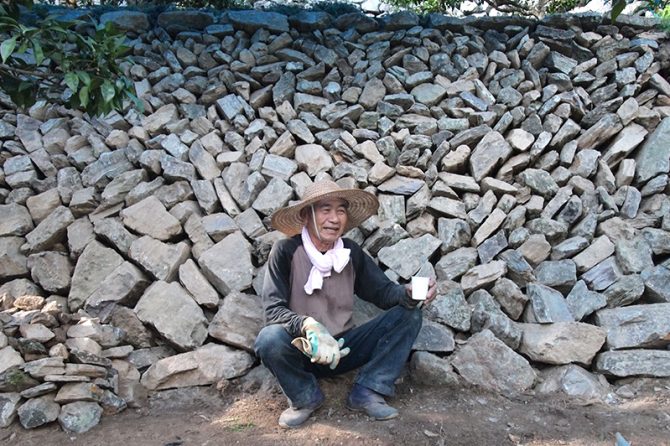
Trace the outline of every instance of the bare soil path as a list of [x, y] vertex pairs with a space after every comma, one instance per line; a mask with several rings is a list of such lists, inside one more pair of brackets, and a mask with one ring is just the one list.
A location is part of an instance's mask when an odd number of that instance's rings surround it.
[[573, 446], [614, 446], [616, 432], [620, 432], [632, 446], [670, 446], [670, 380], [638, 380], [632, 385], [633, 391], [628, 398], [617, 398], [610, 404], [588, 404], [558, 396], [544, 397], [533, 395], [506, 397], [480, 389], [463, 386], [448, 388], [423, 387], [407, 381], [399, 385], [397, 397], [391, 402], [402, 412], [398, 419], [382, 422], [369, 421], [365, 415], [348, 411], [343, 404], [352, 378], [346, 377], [322, 382], [322, 387], [328, 398], [327, 402], [304, 427], [292, 430], [281, 429], [276, 423], [278, 415], [286, 406], [283, 396], [275, 392], [248, 393], [230, 386], [222, 393], [213, 388], [194, 388], [161, 392], [144, 409], [130, 409], [114, 416], [104, 416], [100, 424], [89, 432], [77, 435], [63, 432], [57, 423], [33, 430], [25, 430], [17, 423], [0, 431], [0, 444], [22, 446], [72, 445], [77, 446], [145, 446], [292, 445], [351, 445], [542, 446], [566, 445]]

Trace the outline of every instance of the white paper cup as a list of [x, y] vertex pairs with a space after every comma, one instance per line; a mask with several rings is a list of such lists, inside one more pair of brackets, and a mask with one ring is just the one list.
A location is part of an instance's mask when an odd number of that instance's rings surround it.
[[427, 277], [413, 276], [411, 281], [412, 293], [412, 299], [421, 301], [426, 300], [429, 286], [429, 278]]

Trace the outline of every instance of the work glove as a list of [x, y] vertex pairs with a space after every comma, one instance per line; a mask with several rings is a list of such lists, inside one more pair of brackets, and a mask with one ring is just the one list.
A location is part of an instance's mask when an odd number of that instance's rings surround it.
[[314, 319], [308, 316], [303, 323], [302, 330], [305, 337], [297, 337], [290, 343], [311, 358], [311, 362], [324, 365], [329, 364], [332, 371], [336, 368], [341, 358], [347, 355], [351, 351], [348, 347], [342, 348], [345, 342], [343, 337], [336, 341], [324, 326]]

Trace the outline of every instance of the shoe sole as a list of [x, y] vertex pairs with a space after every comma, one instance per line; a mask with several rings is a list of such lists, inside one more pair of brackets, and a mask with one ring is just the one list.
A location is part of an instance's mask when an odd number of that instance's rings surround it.
[[317, 411], [322, 407], [325, 402], [325, 400], [319, 404], [310, 414], [304, 422], [296, 425], [289, 425], [285, 423], [279, 422], [278, 421], [278, 425], [282, 428], [287, 429], [293, 429], [301, 427], [305, 425], [314, 414]]
[[369, 417], [376, 421], [384, 421], [392, 419], [398, 417], [399, 413], [397, 412], [386, 417], [380, 418], [382, 417], [375, 417], [370, 415], [366, 412], [365, 408], [355, 408], [348, 405], [346, 405], [347, 409], [354, 412], [362, 412], [366, 414]]

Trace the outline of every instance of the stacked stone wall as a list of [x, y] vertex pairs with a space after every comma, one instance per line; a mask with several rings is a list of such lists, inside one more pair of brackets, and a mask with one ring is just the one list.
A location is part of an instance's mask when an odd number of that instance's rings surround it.
[[[133, 55], [124, 67], [145, 107], [144, 113], [131, 109], [96, 118], [41, 102], [25, 112], [17, 111], [3, 94], [0, 127], [0, 427], [18, 420], [26, 429], [57, 420], [69, 431], [82, 432], [96, 425], [101, 415], [143, 405], [148, 392], [231, 380], [272, 381], [253, 355], [253, 339], [264, 322], [260, 294], [268, 252], [280, 235], [268, 224], [272, 212], [298, 199], [310, 183], [324, 177], [377, 194], [380, 212], [346, 235], [364, 246], [391, 279], [405, 284], [413, 275], [433, 275], [439, 283], [438, 299], [424, 309], [425, 322], [410, 363], [413, 380], [440, 385], [468, 382], [503, 392], [563, 392], [588, 399], [605, 400], [619, 377], [670, 376], [670, 198], [670, 94], [667, 35], [650, 20], [624, 16], [616, 26], [595, 15], [551, 17], [539, 23], [517, 18], [458, 19], [402, 13], [374, 18], [352, 13], [334, 17], [320, 11], [289, 15], [257, 11], [177, 11], [162, 13], [155, 21], [141, 12], [117, 11], [100, 16], [127, 30]], [[377, 311], [357, 301], [359, 322]]]

